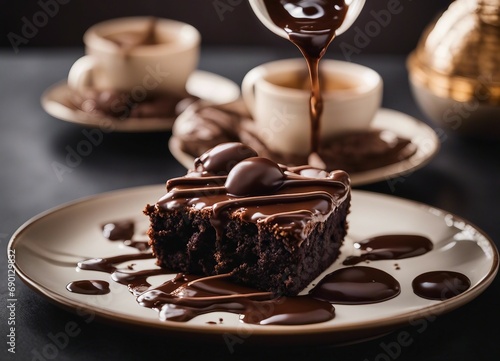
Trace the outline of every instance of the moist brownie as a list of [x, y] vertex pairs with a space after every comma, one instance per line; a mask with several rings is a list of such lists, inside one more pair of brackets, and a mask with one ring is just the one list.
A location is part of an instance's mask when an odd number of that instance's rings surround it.
[[224, 143], [208, 151], [195, 160], [194, 169], [188, 171], [187, 175], [169, 180], [166, 185], [167, 193], [154, 204], [147, 204], [144, 213], [150, 217], [149, 241], [159, 266], [176, 272], [204, 275], [230, 274], [233, 281], [280, 295], [296, 295], [335, 261], [339, 255], [339, 249], [347, 232], [347, 217], [350, 205], [350, 182], [348, 174], [343, 171], [326, 172], [309, 166], [287, 167], [258, 156], [254, 150], [240, 143]]

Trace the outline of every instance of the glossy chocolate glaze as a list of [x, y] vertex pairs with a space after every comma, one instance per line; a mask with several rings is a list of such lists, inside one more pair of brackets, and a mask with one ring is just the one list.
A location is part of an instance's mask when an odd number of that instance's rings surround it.
[[447, 271], [432, 271], [420, 275], [415, 278], [412, 283], [412, 287], [415, 294], [423, 298], [434, 300], [446, 300], [454, 297], [466, 291], [471, 285], [469, 278], [462, 274], [457, 272]]
[[102, 295], [110, 293], [109, 283], [104, 281], [98, 280], [82, 280], [80, 281], [74, 281], [68, 284], [66, 287], [68, 291], [75, 293], [90, 295]]
[[311, 84], [310, 113], [311, 131], [311, 153], [318, 153], [320, 142], [320, 120], [323, 110], [323, 102], [322, 98], [319, 71], [319, 63], [329, 45], [335, 36], [336, 31], [344, 21], [348, 8], [344, 0], [311, 0], [307, 1], [297, 0], [263, 0], [266, 8], [273, 22], [287, 33], [291, 42], [297, 46], [305, 58], [309, 72]]
[[312, 297], [337, 304], [360, 304], [375, 303], [385, 301], [395, 297], [400, 293], [401, 289], [399, 282], [393, 277], [384, 271], [375, 268], [360, 266], [339, 269], [325, 276], [309, 293]]
[[[182, 207], [192, 207], [198, 209], [206, 208], [212, 211], [211, 222], [220, 237], [227, 222], [233, 217], [239, 217], [245, 221], [265, 226], [270, 222], [281, 230], [285, 230], [296, 237], [299, 243], [307, 237], [307, 232], [311, 231], [313, 227], [306, 227], [309, 222], [324, 220], [335, 210], [337, 205], [344, 201], [350, 193], [350, 182], [347, 173], [342, 171], [326, 172], [309, 167], [286, 167], [260, 157], [251, 157], [242, 160], [231, 168], [228, 174], [216, 176], [204, 168], [205, 162], [199, 160], [196, 164], [196, 171], [191, 171], [187, 176], [169, 180], [166, 185], [168, 193], [157, 202], [156, 207], [171, 210]], [[219, 158], [227, 160], [228, 148], [224, 145], [219, 145], [200, 157], [200, 159], [210, 159], [210, 164], [223, 164]], [[240, 160], [242, 154], [254, 155], [242, 143], [233, 143], [230, 149]], [[216, 170], [220, 173], [221, 167], [217, 165]]]
[[395, 260], [418, 256], [427, 253], [433, 249], [433, 243], [426, 237], [418, 235], [385, 235], [374, 237], [354, 243], [354, 248], [361, 251], [361, 255], [349, 256], [343, 261], [343, 265], [354, 265], [365, 261], [388, 260]]

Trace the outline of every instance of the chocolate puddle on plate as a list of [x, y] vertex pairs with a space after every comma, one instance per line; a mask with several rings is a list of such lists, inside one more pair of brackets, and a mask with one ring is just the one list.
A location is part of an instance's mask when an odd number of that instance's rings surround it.
[[362, 253], [356, 256], [355, 255], [349, 256], [343, 261], [342, 265], [355, 265], [359, 263], [374, 260], [396, 260], [413, 257], [425, 254], [433, 249], [433, 244], [428, 238], [418, 235], [384, 235], [374, 237], [354, 243], [354, 248], [360, 250]]
[[[359, 305], [383, 302], [398, 296], [401, 290], [401, 285], [397, 279], [384, 271], [369, 266], [351, 266], [338, 269], [324, 276], [307, 294], [291, 297], [276, 295], [270, 292], [265, 292], [232, 282], [229, 274], [206, 276], [179, 274], [166, 269], [156, 268], [135, 271], [134, 261], [155, 259], [150, 252], [143, 251], [137, 253], [120, 255], [113, 257], [82, 260], [77, 266], [80, 270], [91, 270], [109, 273], [111, 280], [127, 287], [140, 306], [150, 308], [157, 311], [160, 319], [166, 321], [185, 322], [203, 314], [220, 311], [238, 314], [242, 322], [251, 324], [268, 325], [301, 325], [325, 322], [335, 318], [335, 304]], [[355, 243], [356, 247], [364, 252], [361, 256], [347, 257], [343, 264], [355, 264], [365, 261], [387, 260], [407, 258], [422, 255], [432, 250], [432, 242], [425, 237], [416, 235], [394, 235], [377, 236]], [[443, 270], [423, 273], [414, 279], [411, 285], [415, 294], [420, 297], [433, 300], [445, 300], [461, 294], [471, 287], [470, 281], [464, 274]], [[68, 283], [67, 291], [88, 295], [102, 295], [110, 292], [108, 282], [96, 280], [81, 280]], [[134, 237], [129, 231], [136, 228], [132, 220], [114, 221], [114, 236], [110, 236], [109, 229], [100, 225], [105, 239], [115, 238], [125, 243]], [[152, 286], [148, 281], [149, 276], [168, 275], [168, 280], [157, 286]]]
[[449, 299], [465, 291], [470, 288], [471, 284], [470, 280], [464, 275], [460, 273], [449, 271], [432, 271], [421, 274], [412, 281], [412, 286], [414, 293], [423, 298], [434, 300], [442, 300]]

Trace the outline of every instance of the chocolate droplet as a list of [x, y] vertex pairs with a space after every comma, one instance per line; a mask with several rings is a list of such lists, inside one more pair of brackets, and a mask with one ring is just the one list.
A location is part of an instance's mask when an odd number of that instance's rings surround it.
[[256, 151], [249, 147], [239, 142], [232, 142], [228, 143], [225, 143], [218, 145], [204, 153], [200, 157], [196, 158], [194, 164], [196, 171], [201, 172], [206, 172], [219, 175], [227, 175], [236, 164], [245, 159], [258, 156], [257, 155]]
[[109, 283], [105, 281], [95, 280], [82, 280], [78, 281], [70, 282], [66, 287], [68, 291], [75, 293], [90, 295], [102, 295], [110, 293]]
[[123, 220], [121, 221], [105, 223], [102, 227], [103, 236], [108, 239], [112, 241], [125, 240], [129, 240], [133, 237], [135, 230], [135, 222], [128, 220]]
[[230, 172], [225, 183], [226, 190], [230, 195], [243, 197], [253, 195], [255, 196], [269, 194], [277, 190], [283, 183], [285, 175], [279, 165], [266, 158], [254, 157], [245, 160], [237, 164]]
[[432, 272], [427, 272], [420, 275], [415, 278], [412, 283], [412, 287], [415, 294], [423, 298], [434, 300], [445, 300], [457, 296], [470, 288], [471, 283], [468, 277], [458, 272], [446, 271], [430, 271]]

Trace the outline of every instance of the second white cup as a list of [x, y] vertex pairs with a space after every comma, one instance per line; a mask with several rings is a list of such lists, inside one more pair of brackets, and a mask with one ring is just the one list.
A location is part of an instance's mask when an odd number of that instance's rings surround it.
[[[263, 64], [254, 68], [247, 73], [242, 82], [242, 97], [255, 123], [256, 134], [271, 151], [284, 154], [306, 155], [310, 152], [311, 144], [310, 102], [311, 90], [306, 64], [303, 58], [280, 60]], [[323, 59], [320, 64], [321, 81], [323, 85], [322, 95], [324, 107], [320, 125], [321, 140], [324, 141], [342, 133], [368, 129], [373, 118], [381, 106], [383, 89], [383, 81], [380, 75], [372, 69], [361, 65], [338, 60]]]
[[[198, 65], [201, 37], [197, 29], [186, 23], [169, 19], [153, 19], [149, 17], [132, 17], [107, 20], [94, 25], [85, 32], [84, 39], [86, 55], [76, 61], [70, 70], [68, 77], [68, 83], [70, 87], [78, 91], [91, 87], [96, 90], [113, 90], [132, 93], [137, 87], [156, 92], [167, 92], [182, 95], [186, 93], [185, 86], [188, 79]], [[139, 45], [125, 51], [113, 38], [129, 38], [134, 37], [139, 38], [148, 33], [150, 25], [154, 23], [155, 44]]]

